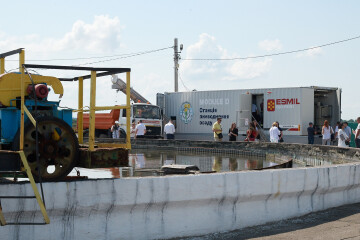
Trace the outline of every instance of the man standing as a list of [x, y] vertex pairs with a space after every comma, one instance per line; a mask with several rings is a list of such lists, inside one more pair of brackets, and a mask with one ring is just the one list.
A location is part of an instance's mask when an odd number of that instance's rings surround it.
[[313, 123], [311, 122], [310, 121], [309, 126], [307, 129], [308, 135], [308, 144], [314, 144], [314, 140], [315, 130], [313, 126]]
[[355, 132], [354, 130], [353, 133], [355, 136], [355, 138], [356, 148], [360, 148], [360, 117], [358, 117], [357, 120], [358, 125]]
[[345, 144], [349, 146], [350, 146], [351, 138], [351, 133], [352, 135], [351, 130], [352, 129], [348, 126], [348, 122], [345, 122], [343, 123], [345, 127], [344, 130], [349, 139], [349, 141], [345, 141]]
[[115, 124], [111, 127], [112, 137], [114, 139], [119, 139], [120, 137], [120, 131], [119, 122], [117, 121], [115, 121]]
[[216, 122], [214, 123], [212, 127], [212, 131], [214, 132], [214, 140], [217, 141], [222, 141], [223, 136], [222, 135], [222, 129], [221, 124], [222, 118], [218, 117]]
[[338, 146], [338, 142], [339, 138], [338, 134], [340, 122], [341, 121], [337, 121], [337, 123], [335, 127], [335, 131], [333, 143], [335, 146]]
[[144, 138], [144, 136], [146, 132], [146, 127], [142, 122], [142, 120], [139, 120], [138, 124], [136, 125], [135, 132], [135, 139], [140, 138]]
[[270, 137], [270, 142], [277, 143], [279, 142], [279, 137], [281, 134], [281, 132], [279, 130], [277, 126], [277, 122], [274, 122], [272, 125], [272, 126], [269, 131]]
[[252, 103], [252, 116], [257, 122], [258, 120], [258, 109], [256, 104], [254, 103]]
[[170, 121], [164, 126], [164, 131], [166, 135], [167, 139], [174, 139], [175, 128], [172, 122], [172, 120], [168, 120]]

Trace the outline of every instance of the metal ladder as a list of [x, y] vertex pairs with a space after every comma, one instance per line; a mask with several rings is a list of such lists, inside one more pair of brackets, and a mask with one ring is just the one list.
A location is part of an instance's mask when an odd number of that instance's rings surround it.
[[252, 114], [251, 115], [251, 116], [254, 122], [255, 121], [257, 124], [258, 129], [259, 127], [259, 131], [258, 131], [260, 135], [260, 142], [267, 142], [267, 138], [263, 131], [263, 129], [260, 125], [260, 124]]
[[34, 179], [29, 165], [25, 155], [23, 151], [19, 151], [17, 152], [20, 156], [20, 158], [23, 164], [24, 170], [25, 171], [1, 171], [0, 173], [7, 174], [9, 174], [14, 173], [12, 174], [26, 173], [27, 176], [31, 184], [34, 194], [33, 196], [1, 196], [0, 194], [0, 200], [3, 199], [36, 199], [40, 208], [41, 212], [43, 216], [44, 222], [8, 222], [6, 221], [2, 211], [1, 201], [0, 204], [0, 224], [1, 226], [10, 225], [42, 225], [49, 224], [50, 220], [47, 213], [44, 202], [40, 195]]

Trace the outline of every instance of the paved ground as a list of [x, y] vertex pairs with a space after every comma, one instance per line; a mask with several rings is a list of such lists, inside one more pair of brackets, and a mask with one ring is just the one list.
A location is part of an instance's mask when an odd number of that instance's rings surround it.
[[326, 240], [337, 239], [360, 240], [360, 203], [335, 208], [320, 212], [312, 213], [302, 217], [268, 224], [254, 227], [251, 227], [231, 232], [214, 234], [190, 238], [182, 238], [182, 240], [212, 240], [219, 239], [223, 240], [254, 239], [262, 239], [266, 240], [275, 239], [326, 239]]

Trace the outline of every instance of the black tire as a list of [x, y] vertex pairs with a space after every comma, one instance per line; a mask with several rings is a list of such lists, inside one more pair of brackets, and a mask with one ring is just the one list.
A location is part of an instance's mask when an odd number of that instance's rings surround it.
[[120, 138], [122, 139], [126, 139], [126, 134], [125, 130], [121, 128], [120, 131]]
[[[79, 145], [78, 140], [71, 126], [61, 119], [50, 116], [46, 116], [37, 118], [39, 137], [39, 152], [40, 168], [42, 181], [59, 181], [66, 177], [76, 165], [79, 155]], [[25, 123], [24, 130], [24, 152], [30, 166], [35, 182], [40, 180], [36, 159], [35, 142], [36, 142], [35, 137], [36, 133], [35, 128], [30, 121]], [[19, 150], [20, 128], [15, 136], [12, 148], [14, 150]], [[55, 170], [50, 174], [48, 166], [54, 165]], [[55, 131], [59, 137], [58, 141], [54, 139]]]

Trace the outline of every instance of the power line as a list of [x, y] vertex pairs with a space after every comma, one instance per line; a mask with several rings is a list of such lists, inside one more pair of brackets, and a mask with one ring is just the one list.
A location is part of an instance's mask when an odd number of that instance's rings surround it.
[[[123, 56], [121, 57], [120, 57], [109, 59], [99, 61], [91, 62], [75, 65], [72, 66], [78, 66], [89, 65], [97, 63], [112, 61], [120, 59], [123, 59], [138, 56], [148, 54], [165, 50], [171, 48], [173, 48], [173, 46], [169, 47], [163, 48], [158, 49], [140, 52], [135, 53], [131, 54], [115, 55], [112, 56]], [[51, 61], [60, 60], [58, 59], [51, 59], [47, 60], [37, 60], [40, 61]], [[10, 72], [20, 68], [15, 68], [8, 71], [6, 72]], [[61, 59], [64, 60], [78, 60], [74, 58], [72, 59]], [[93, 59], [91, 58], [77, 58], [80, 59]], [[96, 58], [105, 58], [103, 57], [93, 57]], [[17, 60], [7, 60], [10, 61], [19, 61]], [[27, 60], [30, 61], [38, 61], [36, 60]], [[44, 70], [46, 70], [45, 68]]]
[[358, 39], [360, 38], [360, 36], [356, 36], [356, 37], [351, 38], [334, 42], [329, 43], [313, 47], [302, 49], [289, 51], [271, 54], [262, 55], [246, 57], [225, 58], [186, 58], [181, 60], [188, 61], [219, 61], [223, 60], [227, 61], [236, 60], [240, 60], [253, 59], [266, 57], [282, 55], [295, 53], [299, 52], [306, 51], [318, 48], [324, 47], [341, 43], [353, 40]]
[[187, 87], [184, 83], [184, 82], [181, 76], [180, 71], [179, 70], [178, 74], [182, 84], [187, 91], [190, 91], [189, 87], [188, 89]]
[[[152, 50], [149, 50], [145, 51], [130, 53], [122, 54], [110, 55], [106, 56], [90, 57], [71, 58], [67, 58], [51, 59], [30, 59], [26, 61], [33, 61], [31, 62], [40, 61], [64, 61], [83, 60], [96, 59], [107, 58], [119, 57], [124, 58], [141, 55], [154, 52], [161, 51], [166, 49], [173, 48], [173, 46], [169, 47]], [[10, 59], [6, 61], [19, 61], [17, 60]], [[117, 58], [114, 60], [119, 59]]]
[[158, 49], [147, 51], [136, 53], [135, 53], [131, 55], [120, 57], [104, 60], [99, 61], [91, 62], [86, 63], [77, 65], [77, 66], [88, 65], [98, 63], [112, 61], [122, 59], [138, 56], [152, 53], [161, 51], [172, 48], [174, 47], [172, 46], [170, 47], [169, 47]]

